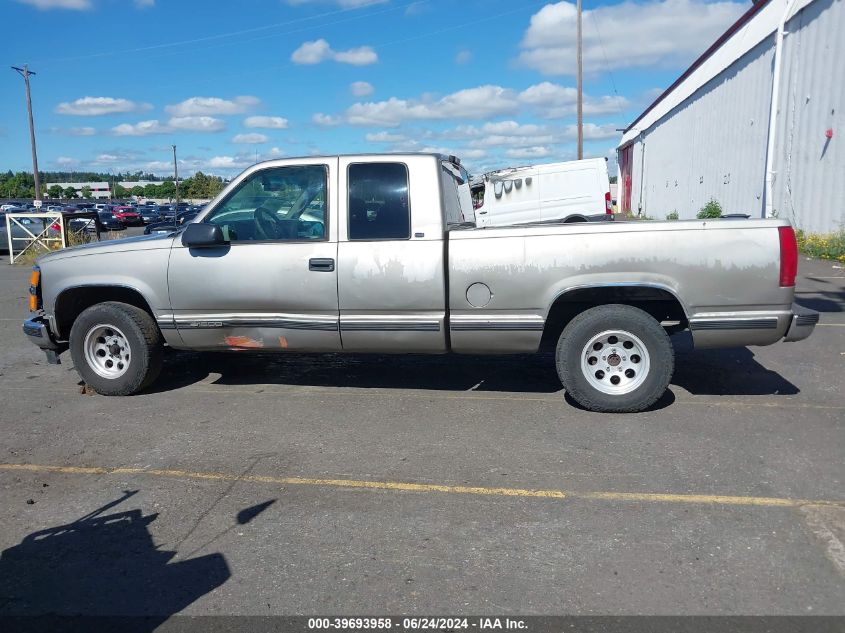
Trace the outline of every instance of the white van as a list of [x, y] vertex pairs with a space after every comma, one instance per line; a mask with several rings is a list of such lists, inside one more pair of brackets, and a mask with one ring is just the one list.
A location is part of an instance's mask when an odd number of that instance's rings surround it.
[[607, 163], [604, 158], [597, 158], [504, 169], [490, 172], [472, 180], [471, 187], [476, 214], [476, 224], [481, 227], [543, 222], [575, 222], [607, 220], [613, 219]]

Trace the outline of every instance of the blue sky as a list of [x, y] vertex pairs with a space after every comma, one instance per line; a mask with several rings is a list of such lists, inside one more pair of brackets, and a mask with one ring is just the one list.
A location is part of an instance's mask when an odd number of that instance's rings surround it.
[[[8, 69], [0, 75], [0, 169], [31, 170], [23, 81], [9, 66], [28, 63], [37, 74], [31, 80], [40, 170], [147, 170], [163, 175], [171, 173], [171, 144], [177, 144], [183, 174], [199, 170], [230, 177], [259, 158], [372, 151], [447, 151], [462, 157], [472, 172], [511, 165], [572, 159], [575, 154], [574, 3], [497, 0], [247, 0], [226, 3], [197, 0], [0, 0], [5, 35], [0, 42], [0, 56]], [[628, 124], [751, 4], [747, 2], [684, 0], [609, 2], [584, 0], [585, 156], [611, 156], [620, 135], [615, 130]]]

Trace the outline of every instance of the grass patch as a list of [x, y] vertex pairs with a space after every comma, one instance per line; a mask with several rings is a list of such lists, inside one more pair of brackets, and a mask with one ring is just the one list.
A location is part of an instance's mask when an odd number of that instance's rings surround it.
[[826, 234], [818, 234], [806, 233], [800, 229], [796, 231], [796, 238], [799, 250], [802, 254], [818, 258], [832, 260], [845, 263], [845, 227], [837, 232]]

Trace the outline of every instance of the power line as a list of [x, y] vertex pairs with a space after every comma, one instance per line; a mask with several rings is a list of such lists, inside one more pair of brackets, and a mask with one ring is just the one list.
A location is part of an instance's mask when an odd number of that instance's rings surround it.
[[[98, 58], [131, 53], [143, 52], [222, 39], [291, 25], [358, 10], [379, 4], [382, 0], [373, 0], [364, 4], [325, 12], [318, 14], [267, 25], [223, 33], [197, 38], [128, 49], [124, 49], [60, 58], [41, 60], [36, 62], [44, 65]], [[372, 15], [409, 6], [412, 2], [402, 5], [372, 14]], [[315, 25], [311, 28], [325, 25]], [[279, 33], [278, 35], [283, 35], [288, 33]]]
[[[502, 17], [527, 10], [542, 4], [545, 4], [546, 0], [540, 0], [532, 2], [527, 2], [516, 8], [494, 14], [474, 18], [473, 20], [410, 36], [404, 38], [383, 42], [370, 47], [375, 50], [406, 43], [444, 33], [459, 30], [486, 22], [496, 20]], [[256, 67], [253, 63], [251, 71], [240, 71], [236, 74], [226, 75], [217, 75], [206, 80], [198, 80], [193, 83], [214, 82], [230, 77], [241, 77], [264, 73], [270, 70], [279, 70], [293, 66], [288, 63], [279, 65], [266, 67]]]
[[593, 20], [594, 29], [596, 30], [597, 38], [604, 57], [606, 70], [607, 73], [611, 82], [613, 91], [616, 96], [619, 96], [616, 86], [613, 74], [610, 68], [609, 60], [605, 49], [598, 24], [598, 20], [595, 16], [595, 11], [590, 11], [589, 14]]

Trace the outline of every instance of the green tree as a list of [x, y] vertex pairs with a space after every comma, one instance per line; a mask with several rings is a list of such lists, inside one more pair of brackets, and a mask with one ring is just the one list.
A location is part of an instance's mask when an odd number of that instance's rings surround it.
[[125, 198], [129, 196], [129, 191], [124, 187], [118, 183], [114, 187], [114, 196], [117, 198]]
[[80, 191], [83, 198], [87, 200], [92, 198], [92, 191], [90, 187], [86, 185], [82, 187]]
[[175, 185], [173, 181], [166, 181], [157, 187], [158, 191], [157, 197], [171, 199], [175, 197]]
[[147, 198], [155, 198], [159, 197], [158, 194], [158, 186], [153, 184], [146, 184], [143, 189], [143, 195]]
[[141, 185], [137, 185], [131, 188], [131, 195], [140, 197], [144, 196], [144, 187], [140, 186]]
[[64, 189], [63, 193], [65, 198], [70, 199], [74, 199], [78, 197], [76, 189], [71, 186], [69, 186]]
[[48, 188], [47, 193], [48, 197], [52, 199], [59, 199], [62, 197], [63, 191], [60, 185], [53, 185]]

